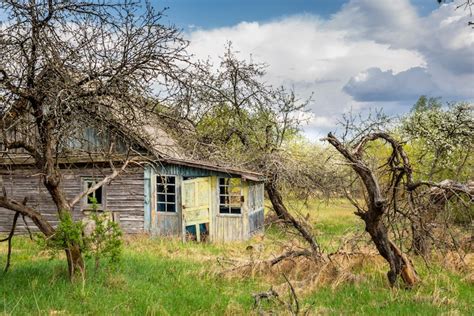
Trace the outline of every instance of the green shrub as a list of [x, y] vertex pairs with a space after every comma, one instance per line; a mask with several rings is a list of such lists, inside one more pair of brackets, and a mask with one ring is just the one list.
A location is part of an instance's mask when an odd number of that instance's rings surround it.
[[50, 237], [41, 236], [38, 241], [41, 247], [49, 252], [51, 257], [55, 257], [58, 253], [67, 249], [74, 245], [79, 247], [85, 258], [94, 260], [96, 269], [98, 269], [102, 259], [108, 259], [109, 264], [116, 264], [120, 259], [123, 244], [122, 239], [122, 232], [118, 224], [110, 219], [109, 212], [99, 212], [96, 201], [91, 199], [92, 205], [91, 215], [89, 217], [92, 221], [93, 229], [88, 235], [84, 234], [85, 224], [81, 221], [74, 221], [70, 212], [63, 211], [59, 216], [60, 220], [54, 235]]

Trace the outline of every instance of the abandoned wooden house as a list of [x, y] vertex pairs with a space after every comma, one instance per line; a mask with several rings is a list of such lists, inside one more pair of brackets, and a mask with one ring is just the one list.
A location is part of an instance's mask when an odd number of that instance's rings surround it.
[[[91, 193], [74, 206], [74, 217], [79, 220], [95, 209], [100, 212], [108, 212], [114, 220], [118, 222], [125, 233], [146, 233], [163, 236], [180, 236], [183, 240], [212, 241], [222, 241], [245, 240], [254, 234], [263, 230], [264, 210], [264, 192], [261, 174], [186, 158], [175, 141], [162, 128], [155, 126], [145, 126], [140, 132], [134, 133], [114, 130], [107, 133], [100, 132], [94, 127], [85, 127], [82, 137], [87, 141], [70, 140], [70, 154], [60, 158], [59, 164], [62, 172], [62, 186], [68, 196], [72, 197], [83, 192], [112, 171], [110, 164], [113, 159], [118, 166], [124, 159], [126, 145], [132, 142], [136, 159], [117, 177], [110, 183]], [[56, 208], [47, 192], [31, 159], [20, 150], [2, 151], [0, 159], [0, 184], [11, 198], [21, 201], [26, 197], [28, 205], [38, 210], [53, 224], [57, 224]], [[0, 231], [5, 232], [10, 230], [14, 212], [0, 208]], [[113, 158], [90, 154], [90, 148], [108, 148], [113, 139], [117, 153]], [[86, 146], [89, 150], [88, 154], [82, 154], [77, 150]], [[19, 222], [18, 230], [26, 230], [25, 224]], [[91, 203], [91, 197], [95, 197], [95, 204]], [[30, 229], [35, 226], [30, 222]]]

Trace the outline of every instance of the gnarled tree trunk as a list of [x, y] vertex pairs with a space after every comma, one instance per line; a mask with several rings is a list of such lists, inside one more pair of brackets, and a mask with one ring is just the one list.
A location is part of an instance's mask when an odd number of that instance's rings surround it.
[[391, 286], [393, 286], [400, 275], [408, 286], [414, 285], [418, 280], [416, 273], [410, 261], [389, 238], [387, 226], [383, 223], [383, 216], [386, 212], [388, 207], [386, 200], [381, 191], [380, 186], [373, 172], [362, 159], [362, 153], [367, 142], [379, 139], [383, 139], [390, 143], [397, 158], [400, 157], [407, 172], [407, 176], [411, 178], [411, 168], [408, 163], [408, 160], [400, 145], [388, 135], [384, 133], [377, 133], [369, 134], [364, 137], [354, 146], [350, 150], [330, 133], [326, 139], [350, 164], [351, 168], [355, 171], [362, 181], [367, 193], [367, 209], [363, 210], [359, 208], [355, 214], [359, 216], [365, 223], [365, 229], [369, 234], [378, 251], [383, 258], [388, 262], [390, 269], [387, 275]]
[[276, 183], [272, 180], [268, 180], [265, 184], [265, 189], [267, 193], [272, 204], [273, 209], [279, 218], [284, 220], [292, 225], [301, 235], [310, 246], [314, 254], [320, 256], [320, 248], [315, 239], [312, 233], [299, 221], [288, 211], [284, 203], [280, 192], [277, 187]]

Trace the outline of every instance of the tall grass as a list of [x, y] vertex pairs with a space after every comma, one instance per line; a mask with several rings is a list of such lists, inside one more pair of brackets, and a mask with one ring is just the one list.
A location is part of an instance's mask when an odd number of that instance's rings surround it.
[[202, 263], [193, 261], [192, 256], [186, 260], [181, 258], [175, 259], [155, 255], [152, 251], [148, 253], [134, 251], [133, 244], [127, 249], [120, 264], [113, 269], [95, 271], [91, 263], [88, 267], [88, 273], [85, 283], [79, 282], [71, 284], [68, 279], [64, 260], [57, 259], [51, 260], [42, 256], [34, 244], [20, 237], [14, 244], [13, 266], [10, 272], [0, 276], [0, 312], [7, 315], [46, 314], [79, 314], [100, 315], [113, 314], [160, 315], [223, 314], [231, 307], [242, 313], [250, 310], [252, 303], [251, 292], [259, 290], [259, 286], [255, 281], [247, 279], [232, 281], [217, 277]]
[[[278, 227], [273, 227], [264, 237], [258, 236], [249, 241], [226, 244], [207, 244], [183, 243], [176, 239], [152, 238], [145, 236], [127, 237], [125, 244], [125, 250], [121, 262], [113, 269], [102, 269], [95, 272], [92, 262], [88, 263], [88, 274], [85, 281], [72, 284], [67, 279], [66, 264], [63, 258], [50, 259], [36, 244], [25, 237], [15, 237], [13, 247], [12, 268], [7, 274], [0, 273], [0, 315], [224, 315], [256, 314], [252, 293], [268, 290], [272, 284], [285, 289], [285, 282], [282, 276], [283, 270], [246, 275], [238, 273], [222, 276], [220, 272], [242, 262], [268, 258], [281, 251], [282, 235], [278, 231]], [[413, 289], [389, 288], [385, 274], [388, 269], [382, 260], [368, 260], [352, 265], [349, 274], [358, 277], [312, 285], [298, 295], [302, 309], [308, 309], [310, 314], [363, 315], [472, 315], [474, 294], [473, 267], [461, 270], [447, 269], [436, 263], [428, 266], [416, 258], [415, 264], [423, 282]], [[336, 249], [341, 236], [346, 233], [363, 233], [363, 225], [353, 214], [353, 208], [341, 201], [336, 201], [332, 204], [312, 200], [303, 211], [310, 213], [310, 220], [324, 248], [328, 250]], [[264, 312], [288, 313], [285, 306], [275, 301], [262, 304]], [[6, 246], [0, 244], [0, 265], [5, 262]], [[288, 301], [283, 290], [281, 300]]]

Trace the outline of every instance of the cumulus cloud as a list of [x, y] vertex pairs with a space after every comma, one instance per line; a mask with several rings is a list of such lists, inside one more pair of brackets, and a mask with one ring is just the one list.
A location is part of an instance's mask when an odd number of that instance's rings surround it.
[[358, 74], [350, 79], [348, 83], [344, 86], [343, 91], [354, 97], [358, 101], [390, 101], [411, 100], [415, 99], [421, 95], [432, 95], [438, 93], [439, 89], [433, 81], [431, 75], [427, 73], [426, 69], [421, 67], [414, 67], [396, 74], [391, 70], [383, 71], [378, 68], [371, 68]]
[[410, 1], [351, 0], [336, 14], [327, 19], [312, 15], [296, 15], [264, 23], [244, 22], [232, 26], [208, 30], [193, 30], [187, 35], [191, 41], [190, 50], [199, 58], [211, 58], [218, 62], [217, 56], [222, 55], [225, 43], [230, 40], [236, 50], [240, 51], [241, 57], [269, 64], [266, 77], [267, 82], [292, 88], [302, 96], [307, 96], [314, 92], [314, 101], [310, 107], [316, 117], [308, 127], [308, 134], [317, 134], [332, 128], [340, 115], [349, 109], [358, 110], [376, 106], [385, 108], [392, 113], [399, 113], [409, 108], [422, 93], [437, 96], [446, 96], [452, 99], [474, 99], [474, 90], [470, 83], [474, 82], [474, 33], [466, 26], [467, 16], [462, 10], [455, 10], [453, 5], [445, 5], [424, 17], [419, 16]]

